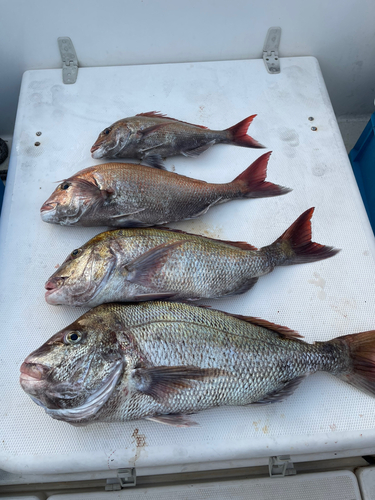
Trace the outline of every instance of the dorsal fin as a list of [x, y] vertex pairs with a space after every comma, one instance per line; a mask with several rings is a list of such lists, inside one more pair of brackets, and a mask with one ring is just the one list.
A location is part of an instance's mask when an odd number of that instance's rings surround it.
[[238, 315], [232, 314], [232, 316], [255, 325], [263, 327], [268, 329], [277, 333], [282, 337], [291, 339], [295, 340], [304, 337], [296, 331], [284, 326], [276, 324], [260, 318], [255, 317]]
[[[276, 324], [260, 318], [240, 315], [214, 309], [211, 309], [211, 311], [215, 311], [224, 314], [241, 320], [267, 329], [278, 333], [281, 337], [296, 340], [303, 338], [298, 332], [287, 327]], [[200, 305], [198, 307], [206, 308], [210, 306]]]
[[163, 227], [162, 230], [167, 230], [167, 231], [176, 233], [185, 234], [191, 236], [196, 236], [210, 241], [222, 243], [244, 250], [253, 250], [257, 251], [259, 249], [258, 248], [246, 242], [238, 242], [226, 240], [216, 239], [201, 235], [198, 235], [181, 230], [168, 228], [169, 227]]
[[152, 111], [150, 112], [140, 113], [135, 116], [140, 116], [161, 118], [165, 118], [166, 120], [170, 120], [178, 122], [183, 123], [197, 127], [204, 129], [209, 129], [206, 127], [201, 125], [197, 125], [166, 116], [166, 115], [161, 113], [161, 112], [156, 111]]

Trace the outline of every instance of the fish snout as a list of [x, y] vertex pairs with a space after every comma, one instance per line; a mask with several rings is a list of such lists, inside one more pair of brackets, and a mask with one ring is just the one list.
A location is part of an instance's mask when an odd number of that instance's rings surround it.
[[46, 282], [45, 287], [45, 289], [48, 291], [52, 291], [58, 289], [56, 288], [60, 288], [63, 284], [66, 278], [67, 277], [53, 277], [55, 278], [51, 278]]
[[46, 212], [52, 210], [56, 208], [57, 204], [56, 202], [49, 202], [51, 203], [45, 202], [42, 206], [40, 210], [41, 213]]
[[91, 148], [90, 152], [91, 150], [91, 154], [92, 153], [99, 149], [100, 145], [100, 144], [95, 143]]
[[51, 304], [55, 304], [55, 301], [50, 297], [51, 295], [62, 287], [65, 281], [66, 277], [53, 277], [48, 280], [45, 284], [45, 290], [46, 288], [45, 297], [46, 301]]
[[29, 356], [22, 364], [20, 368], [21, 376], [20, 375], [21, 380], [30, 381], [39, 381], [44, 380], [47, 375], [50, 371], [50, 368], [44, 365], [36, 363], [29, 362]]

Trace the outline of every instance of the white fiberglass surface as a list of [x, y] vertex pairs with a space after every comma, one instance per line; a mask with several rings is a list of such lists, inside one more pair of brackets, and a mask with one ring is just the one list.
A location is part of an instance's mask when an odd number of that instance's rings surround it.
[[130, 465], [139, 467], [237, 459], [286, 453], [291, 454], [351, 449], [367, 445], [375, 436], [375, 400], [327, 374], [317, 374], [303, 381], [292, 396], [280, 404], [209, 410], [194, 416], [200, 427], [181, 429], [143, 421], [74, 427], [52, 419], [23, 392], [19, 384], [19, 368], [24, 358], [52, 335], [82, 314], [85, 310], [47, 304], [44, 299], [44, 283], [69, 253], [105, 228], [63, 227], [42, 222], [38, 210], [56, 186], [54, 182], [68, 177], [83, 168], [102, 162], [91, 158], [90, 149], [100, 131], [118, 119], [138, 113], [156, 110], [179, 119], [217, 129], [226, 128], [253, 114], [258, 114], [250, 127], [249, 134], [268, 147], [263, 151], [218, 144], [196, 159], [178, 157], [167, 159], [166, 168], [188, 176], [218, 183], [231, 181], [265, 151], [273, 150], [268, 167], [268, 180], [292, 188], [292, 192], [282, 197], [235, 201], [215, 207], [198, 219], [173, 225], [190, 232], [227, 240], [246, 241], [258, 247], [272, 243], [306, 208], [316, 207], [312, 221], [313, 241], [343, 249], [333, 258], [319, 262], [275, 269], [246, 294], [205, 303], [229, 312], [260, 317], [298, 330], [310, 342], [374, 328], [375, 286], [374, 241], [318, 65], [314, 58], [281, 59], [281, 74], [268, 75], [261, 60], [79, 69], [76, 85], [63, 85], [60, 70], [28, 71], [23, 77], [0, 232], [0, 313], [1, 317], [0, 378], [0, 466], [3, 470], [44, 473], [112, 469]]

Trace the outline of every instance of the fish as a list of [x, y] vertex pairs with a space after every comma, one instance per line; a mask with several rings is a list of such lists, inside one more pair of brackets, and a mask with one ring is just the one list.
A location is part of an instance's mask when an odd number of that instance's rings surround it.
[[198, 217], [214, 206], [231, 200], [243, 198], [257, 198], [277, 196], [288, 193], [290, 189], [265, 181], [268, 161], [271, 153], [269, 152], [259, 158], [231, 182], [224, 184], [213, 184], [183, 176], [178, 174], [141, 165], [112, 163], [89, 167], [62, 181], [41, 208], [42, 221], [63, 225], [126, 227], [139, 227], [157, 225]]
[[46, 282], [45, 298], [48, 304], [94, 307], [103, 303], [162, 299], [175, 300], [191, 300], [216, 298], [241, 294], [252, 288], [260, 277], [273, 271], [275, 267], [319, 261], [333, 256], [340, 250], [311, 242], [311, 218], [315, 208], [309, 208], [272, 244], [258, 249], [247, 243], [217, 240], [180, 231], [154, 228], [139, 229], [135, 228], [113, 230], [101, 233], [70, 253], [65, 261]]
[[105, 304], [90, 310], [70, 325], [61, 330], [28, 356], [20, 367], [20, 384], [24, 391], [53, 418], [75, 425], [85, 425], [95, 422], [120, 422], [145, 419], [179, 427], [188, 427], [196, 424], [189, 415], [218, 406], [241, 406], [253, 404], [274, 404], [291, 395], [305, 377], [318, 371], [330, 373], [374, 397], [375, 393], [375, 330], [342, 336], [325, 342], [306, 343], [296, 331], [258, 318], [234, 315], [184, 303], [168, 302], [144, 302], [129, 304]]
[[265, 147], [251, 137], [247, 135], [247, 131], [256, 115], [250, 116], [233, 126], [225, 130], [212, 130], [200, 125], [195, 125], [168, 117], [158, 112], [153, 111], [126, 118], [118, 121], [103, 130], [99, 135], [91, 150], [92, 157], [96, 159], [107, 158], [125, 158], [138, 159], [156, 168], [164, 168], [164, 159], [171, 156], [180, 155], [187, 157], [197, 157], [212, 146], [219, 143], [252, 148], [263, 148]]

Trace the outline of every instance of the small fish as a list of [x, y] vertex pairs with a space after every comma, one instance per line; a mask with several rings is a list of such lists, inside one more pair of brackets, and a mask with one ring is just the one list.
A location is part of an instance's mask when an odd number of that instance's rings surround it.
[[234, 180], [226, 184], [214, 184], [141, 165], [110, 163], [87, 168], [77, 173], [60, 184], [41, 208], [41, 217], [46, 222], [64, 225], [131, 227], [149, 226], [199, 217], [208, 211], [212, 206], [238, 198], [258, 198], [276, 196], [288, 193], [291, 190], [265, 181], [270, 152], [260, 157]]
[[314, 209], [312, 208], [305, 212], [273, 243], [258, 250], [245, 242], [227, 242], [176, 231], [151, 228], [141, 229], [120, 229], [101, 233], [79, 248], [72, 251], [63, 264], [47, 281], [45, 298], [48, 303], [92, 307], [108, 302], [136, 301], [162, 299], [180, 300], [206, 298], [216, 298], [244, 293], [252, 287], [260, 277], [271, 272], [276, 267], [317, 261], [331, 257], [337, 253], [337, 249], [311, 242], [311, 219]]
[[305, 343], [295, 331], [257, 318], [238, 316], [185, 304], [169, 302], [146, 302], [139, 304], [105, 304], [91, 310], [52, 337], [27, 357], [21, 367], [20, 383], [25, 392], [53, 418], [77, 425], [84, 425], [94, 422], [113, 422], [144, 419], [181, 427], [195, 425], [188, 415], [211, 407], [275, 403], [290, 395], [305, 377], [318, 371], [326, 371], [374, 397], [375, 393], [375, 330], [339, 337], [326, 342]]
[[246, 134], [247, 130], [256, 115], [252, 115], [239, 123], [225, 130], [211, 130], [205, 127], [188, 123], [171, 118], [157, 112], [148, 112], [120, 120], [102, 131], [91, 149], [92, 157], [96, 159], [107, 158], [126, 158], [139, 159], [156, 168], [163, 168], [163, 158], [182, 154], [187, 157], [196, 157], [214, 145], [220, 143], [252, 148], [264, 148], [262, 145]]

